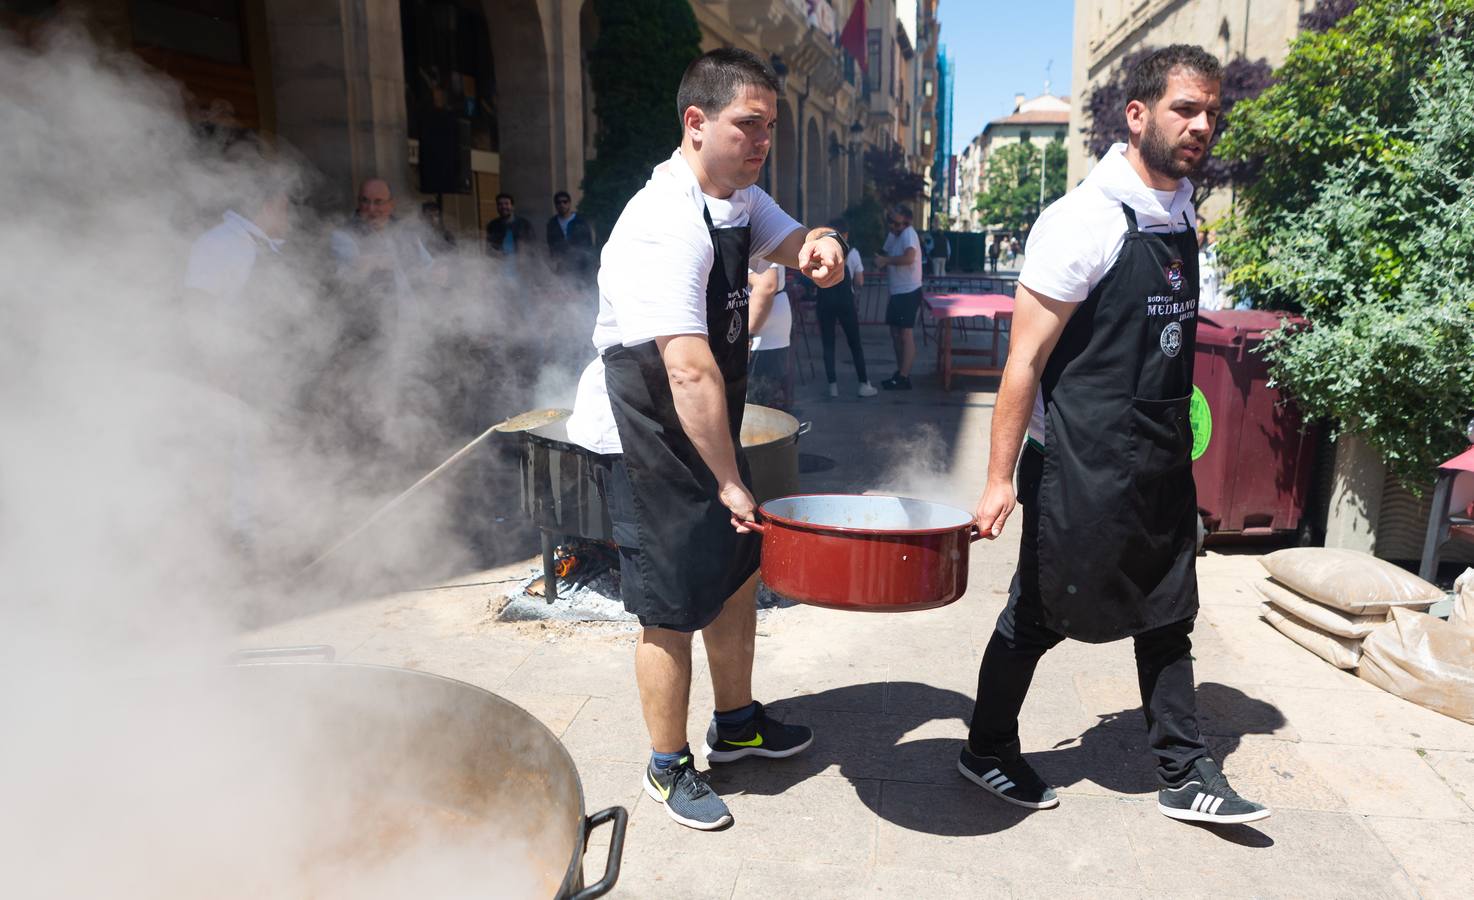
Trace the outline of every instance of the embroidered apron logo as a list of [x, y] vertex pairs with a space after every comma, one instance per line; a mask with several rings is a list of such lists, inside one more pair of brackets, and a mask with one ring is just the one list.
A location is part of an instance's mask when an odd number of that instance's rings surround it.
[[1182, 347], [1182, 331], [1179, 322], [1170, 322], [1163, 330], [1160, 337], [1160, 346], [1163, 353], [1170, 358], [1178, 357]]
[[734, 345], [740, 336], [742, 328], [742, 318], [740, 312], [734, 312], [727, 333], [727, 342]]
[[1170, 286], [1174, 293], [1179, 293], [1183, 290], [1184, 280], [1181, 260], [1174, 260], [1165, 267], [1165, 273]]

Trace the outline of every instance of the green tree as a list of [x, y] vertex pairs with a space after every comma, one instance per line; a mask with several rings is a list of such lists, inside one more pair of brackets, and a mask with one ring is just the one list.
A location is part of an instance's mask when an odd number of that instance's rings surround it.
[[[1043, 209], [1040, 203], [1040, 149], [1031, 142], [1020, 142], [1003, 146], [989, 155], [987, 166], [988, 188], [975, 204], [986, 224], [999, 226], [1010, 231], [1021, 231], [1029, 227]], [[1065, 194], [1067, 180], [1067, 152], [1063, 141], [1054, 141], [1048, 144], [1043, 154], [1045, 164], [1043, 207]]]
[[1306, 33], [1296, 40], [1273, 88], [1237, 107], [1234, 128], [1225, 136], [1223, 152], [1266, 156], [1262, 179], [1242, 194], [1220, 247], [1232, 287], [1261, 306], [1304, 310], [1311, 328], [1277, 333], [1265, 344], [1273, 372], [1307, 413], [1365, 437], [1404, 484], [1416, 491], [1430, 483], [1434, 466], [1461, 448], [1464, 424], [1474, 406], [1474, 0], [1363, 0], [1354, 11], [1323, 33]]
[[898, 146], [887, 149], [872, 148], [864, 154], [865, 174], [870, 186], [879, 200], [887, 205], [901, 204], [915, 204], [925, 189], [925, 180], [923, 175], [910, 169], [903, 152]]
[[680, 128], [675, 109], [676, 94], [684, 70], [700, 53], [701, 31], [687, 0], [594, 0], [600, 31], [588, 58], [598, 124], [595, 158], [588, 162], [579, 211], [599, 224], [599, 233], [607, 236], [623, 207], [648, 179], [651, 169], [680, 144]]

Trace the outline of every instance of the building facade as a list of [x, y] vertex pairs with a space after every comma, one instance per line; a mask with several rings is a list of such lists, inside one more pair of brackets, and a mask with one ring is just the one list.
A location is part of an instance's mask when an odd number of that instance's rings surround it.
[[[1086, 102], [1092, 90], [1108, 79], [1124, 57], [1137, 49], [1187, 43], [1203, 46], [1225, 63], [1239, 56], [1252, 60], [1265, 59], [1276, 68], [1285, 59], [1290, 41], [1299, 33], [1299, 17], [1314, 5], [1314, 0], [1075, 0], [1071, 93], [1077, 100], [1068, 143], [1069, 185], [1074, 185], [1084, 178], [1096, 160], [1089, 159], [1084, 132], [1090, 127]], [[1227, 198], [1215, 195], [1211, 201], [1226, 202]]]
[[1071, 118], [1071, 105], [1069, 99], [1052, 95], [1046, 91], [1043, 95], [1027, 99], [1021, 94], [1015, 96], [1014, 111], [1009, 115], [992, 121], [971, 141], [958, 161], [959, 231], [984, 231], [990, 223], [984, 220], [985, 214], [976, 208], [977, 201], [988, 189], [988, 165], [990, 157], [1001, 148], [1010, 144], [1029, 142], [1043, 151], [1050, 142], [1067, 140]]
[[937, 101], [935, 109], [936, 132], [931, 175], [931, 207], [933, 215], [946, 215], [949, 220], [955, 216], [956, 185], [956, 160], [951, 152], [953, 128], [954, 89], [954, 71], [944, 45], [938, 50], [937, 77]]
[[[193, 114], [229, 127], [282, 139], [325, 175], [315, 203], [326, 210], [351, 210], [357, 184], [374, 174], [388, 179], [405, 205], [419, 198], [422, 141], [452, 118], [457, 149], [469, 149], [469, 174], [443, 196], [446, 225], [465, 234], [477, 231], [494, 215], [496, 194], [513, 193], [519, 213], [538, 223], [552, 214], [552, 193], [567, 189], [577, 199], [598, 128], [586, 57], [599, 32], [592, 0], [34, 0], [20, 13], [0, 12], [0, 27], [37, 32], [59, 14], [80, 12], [99, 39], [137, 54], [182, 84]], [[916, 172], [930, 170], [935, 129], [924, 121], [925, 98], [934, 96], [936, 0], [870, 0], [865, 5], [868, 73], [837, 39], [861, 0], [690, 0], [706, 48], [741, 46], [770, 61], [782, 82], [776, 139], [763, 185], [804, 222], [820, 222], [857, 202], [863, 190], [864, 152], [872, 147], [904, 146]]]

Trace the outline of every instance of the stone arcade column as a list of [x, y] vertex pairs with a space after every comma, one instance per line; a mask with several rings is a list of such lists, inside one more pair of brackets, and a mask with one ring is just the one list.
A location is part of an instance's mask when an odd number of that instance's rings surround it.
[[327, 176], [317, 195], [330, 210], [351, 210], [357, 183], [373, 174], [387, 178], [401, 197], [408, 193], [407, 129], [399, 3], [395, 0], [265, 0], [277, 133]]

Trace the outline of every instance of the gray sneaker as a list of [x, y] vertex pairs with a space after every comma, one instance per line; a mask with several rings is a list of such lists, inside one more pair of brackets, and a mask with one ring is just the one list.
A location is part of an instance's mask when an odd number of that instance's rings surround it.
[[642, 780], [645, 791], [653, 800], [664, 805], [669, 816], [680, 824], [699, 830], [713, 830], [731, 824], [732, 817], [724, 801], [711, 789], [704, 776], [695, 770], [691, 756], [687, 754], [669, 768], [662, 770], [650, 763]]
[[1263, 805], [1246, 800], [1235, 792], [1215, 762], [1207, 757], [1195, 761], [1187, 781], [1178, 786], [1162, 788], [1159, 792], [1159, 811], [1171, 818], [1187, 821], [1222, 824], [1246, 823], [1263, 819], [1271, 816], [1271, 811]]
[[1040, 778], [1019, 752], [1019, 744], [1015, 742], [999, 751], [990, 750], [982, 754], [975, 754], [965, 741], [958, 760], [958, 770], [962, 776], [1008, 803], [1030, 809], [1048, 809], [1058, 805], [1059, 801], [1055, 791]]

